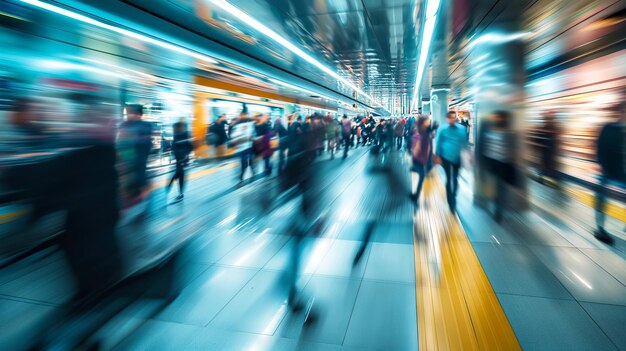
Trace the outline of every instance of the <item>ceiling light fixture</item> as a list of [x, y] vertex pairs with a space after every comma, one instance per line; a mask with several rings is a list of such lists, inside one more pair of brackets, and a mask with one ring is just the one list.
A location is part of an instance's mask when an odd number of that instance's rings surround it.
[[89, 24], [108, 30], [158, 46], [162, 48], [180, 53], [192, 57], [196, 59], [214, 64], [219, 62], [208, 56], [168, 42], [154, 38], [116, 26], [110, 25], [72, 11], [37, 0], [19, 0], [25, 3], [77, 20]]
[[276, 79], [270, 78], [268, 79], [273, 83], [292, 89], [296, 90], [312, 95], [316, 95], [328, 100], [334, 101], [338, 101], [336, 99], [314, 92], [313, 91], [302, 88], [296, 86]]
[[378, 102], [372, 97], [326, 66], [276, 32], [261, 23], [237, 7], [225, 0], [207, 0], [209, 1], [232, 15], [239, 20], [252, 28], [267, 36], [287, 49], [319, 69], [352, 89], [368, 99], [378, 106], [388, 111], [383, 105]]
[[413, 110], [418, 99], [418, 95], [421, 85], [421, 81], [426, 68], [426, 64], [429, 52], [430, 46], [436, 23], [439, 11], [441, 0], [427, 0], [426, 9], [424, 30], [422, 34], [422, 39], [417, 69], [417, 73], [414, 91], [411, 106], [411, 110]]

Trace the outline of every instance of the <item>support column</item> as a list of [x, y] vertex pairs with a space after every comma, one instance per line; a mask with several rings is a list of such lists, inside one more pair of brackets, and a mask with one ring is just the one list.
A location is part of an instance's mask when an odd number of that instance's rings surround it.
[[[428, 66], [424, 73], [424, 77], [422, 78], [422, 82], [420, 85], [420, 90], [419, 97], [420, 95], [419, 105], [421, 108], [421, 114], [430, 115], [431, 111], [430, 89], [431, 83], [431, 71]], [[429, 65], [429, 63], [426, 64]]]
[[[476, 143], [480, 143], [481, 130], [493, 112], [501, 110], [508, 111], [511, 115], [510, 130], [516, 136], [509, 142], [513, 148], [516, 167], [517, 191], [508, 193], [507, 199], [511, 208], [519, 210], [527, 208], [527, 200], [525, 166], [524, 160], [525, 114], [524, 108], [526, 73], [524, 64], [525, 46], [520, 18], [517, 14], [521, 13], [523, 5], [521, 0], [512, 0], [505, 3], [506, 8], [498, 19], [482, 32], [483, 28], [477, 29], [480, 34], [474, 38], [466, 48], [468, 52], [468, 72], [470, 79], [470, 86], [474, 93], [476, 110], [475, 125], [478, 129], [476, 134], [477, 138]], [[478, 164], [475, 168], [474, 196], [476, 204], [484, 204], [495, 195], [495, 180], [485, 171], [486, 165]]]

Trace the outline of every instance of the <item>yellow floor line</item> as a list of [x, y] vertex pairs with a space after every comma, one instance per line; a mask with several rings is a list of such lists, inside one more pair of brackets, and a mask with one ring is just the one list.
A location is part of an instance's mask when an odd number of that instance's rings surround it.
[[[576, 188], [568, 187], [567, 192], [571, 197], [580, 202], [590, 207], [595, 208], [595, 195]], [[626, 208], [620, 204], [612, 202], [608, 198], [607, 200], [605, 210], [606, 215], [617, 219], [622, 222], [626, 222]]]
[[439, 177], [433, 174], [425, 180], [419, 210], [415, 213], [414, 242], [419, 350], [522, 350], [507, 318], [457, 217], [450, 214], [445, 199], [445, 191]]

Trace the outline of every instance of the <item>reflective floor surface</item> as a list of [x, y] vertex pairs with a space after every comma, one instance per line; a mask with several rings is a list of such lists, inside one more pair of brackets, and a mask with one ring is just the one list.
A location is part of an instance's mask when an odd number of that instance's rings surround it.
[[[303, 238], [301, 273], [297, 286], [301, 296], [310, 303], [313, 319], [305, 321], [306, 311], [293, 312], [287, 304], [290, 260], [295, 238], [289, 234], [298, 205], [297, 199], [274, 206], [267, 198], [277, 196], [277, 178], [259, 178], [238, 184], [238, 162], [192, 170], [185, 200], [177, 204], [164, 197], [163, 181], [156, 181], [149, 215], [143, 220], [124, 224], [120, 235], [128, 237], [124, 250], [148, 261], [183, 238], [192, 238], [183, 247], [172, 269], [180, 292], [166, 303], [145, 293], [140, 300], [117, 296], [106, 308], [96, 309], [74, 323], [96, 319], [110, 308], [114, 311], [95, 335], [102, 349], [131, 350], [380, 350], [452, 349], [605, 350], [626, 349], [626, 338], [622, 328], [626, 323], [626, 273], [624, 223], [611, 217], [607, 227], [617, 238], [614, 247], [596, 241], [591, 234], [594, 211], [582, 202], [568, 196], [558, 205], [549, 189], [534, 183], [529, 185], [530, 210], [507, 214], [502, 224], [495, 223], [487, 211], [475, 205], [468, 180], [462, 179], [458, 202], [458, 216], [450, 214], [445, 203], [443, 179], [436, 169], [428, 177], [418, 208], [407, 198], [410, 178], [404, 153], [393, 153], [378, 160], [363, 150], [356, 150], [345, 160], [330, 160], [324, 154], [316, 164], [324, 181], [317, 196], [327, 213], [321, 235]], [[12, 350], [26, 349], [56, 315], [62, 314], [74, 288], [61, 252], [49, 249], [0, 271], [0, 344]], [[368, 230], [373, 234], [360, 260], [353, 263]], [[139, 282], [137, 286], [146, 291], [156, 288], [152, 283]]]

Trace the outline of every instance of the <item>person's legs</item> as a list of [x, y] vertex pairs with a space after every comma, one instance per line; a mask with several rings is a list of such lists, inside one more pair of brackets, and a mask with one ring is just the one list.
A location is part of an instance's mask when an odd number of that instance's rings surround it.
[[248, 159], [247, 150], [242, 150], [240, 156], [241, 167], [240, 180], [243, 180], [244, 178], [245, 172], [248, 166]]
[[594, 234], [599, 240], [607, 242], [611, 242], [612, 238], [608, 235], [604, 227], [606, 218], [605, 210], [606, 202], [606, 187], [608, 182], [606, 177], [602, 176], [600, 178], [600, 183], [597, 187], [595, 203], [595, 216], [597, 229]]
[[452, 191], [451, 194], [451, 207], [454, 208], [456, 207], [456, 197], [458, 189], [458, 178], [460, 165], [458, 164], [451, 163], [451, 171], [450, 173], [452, 177], [451, 182]]
[[451, 190], [452, 178], [451, 171], [452, 167], [450, 162], [445, 159], [442, 158], [442, 166], [444, 170], [446, 177], [446, 191], [447, 201], [450, 206], [451, 206], [451, 202], [452, 188]]
[[177, 163], [177, 168], [179, 168], [177, 171], [179, 175], [178, 174], [179, 187], [180, 195], [183, 195], [185, 182], [185, 170], [184, 163], [180, 162], [181, 163]]
[[264, 164], [265, 175], [270, 175], [271, 173], [271, 169], [270, 156], [264, 156]]
[[415, 170], [416, 170], [419, 176], [419, 178], [416, 191], [415, 192], [415, 197], [416, 201], [420, 199], [419, 198], [426, 174], [426, 166], [421, 164], [416, 164], [415, 166]]
[[348, 154], [349, 144], [349, 139], [348, 137], [344, 137], [343, 140], [344, 145], [344, 149], [343, 158], [346, 158]]
[[253, 175], [254, 177], [255, 173], [255, 155], [253, 151], [251, 150], [249, 150], [248, 155], [248, 163], [250, 168]]
[[279, 158], [278, 169], [278, 173], [281, 173], [283, 168], [285, 156], [284, 151], [285, 151], [281, 146], [279, 149]]
[[176, 166], [176, 169], [172, 177], [169, 182], [168, 186], [166, 187], [166, 191], [169, 192], [169, 190], [171, 187], [173, 183], [178, 177], [179, 176], [178, 169], [178, 163]]

